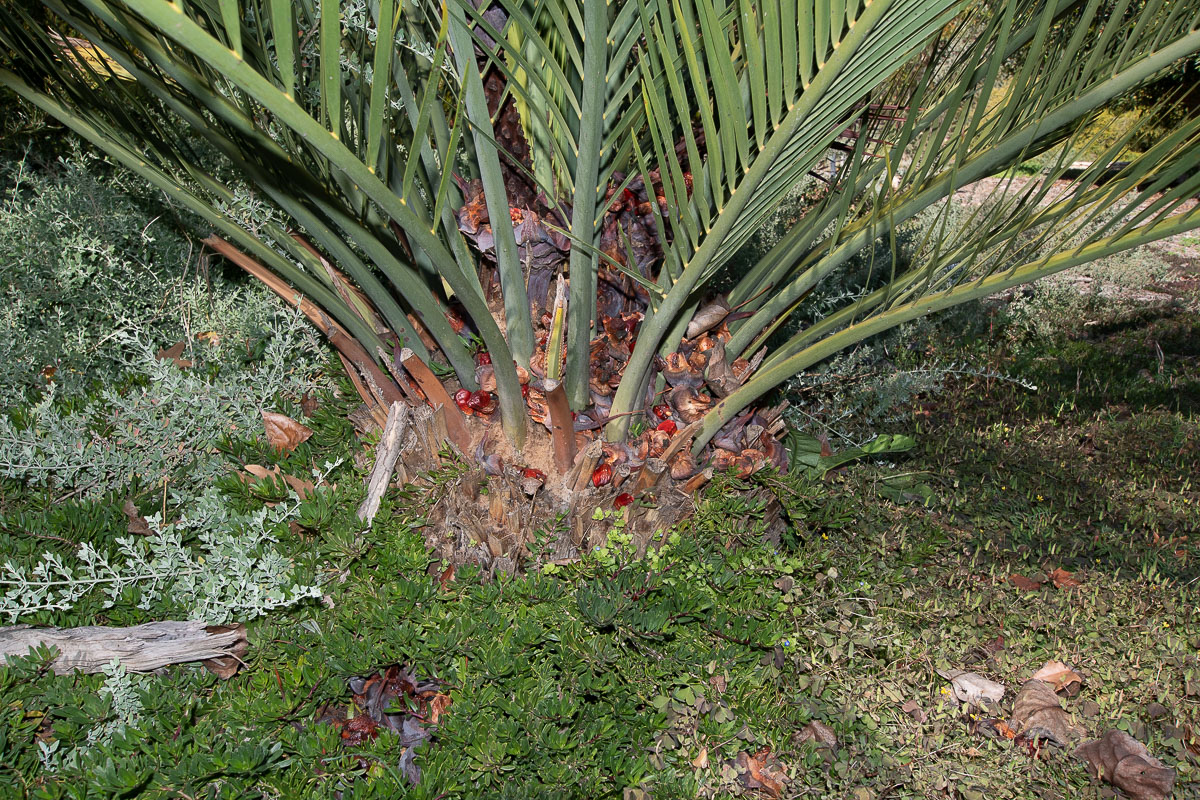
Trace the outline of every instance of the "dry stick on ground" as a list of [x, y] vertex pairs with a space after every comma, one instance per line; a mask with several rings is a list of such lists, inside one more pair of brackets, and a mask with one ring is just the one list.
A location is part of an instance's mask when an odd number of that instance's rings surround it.
[[358, 519], [370, 525], [378, 511], [382, 497], [390, 483], [403, 442], [409, 417], [409, 407], [400, 401], [392, 404], [386, 422], [383, 434], [376, 449], [376, 462], [369, 479], [367, 496], [357, 509]]
[[37, 628], [21, 625], [0, 629], [0, 657], [26, 656], [33, 647], [55, 647], [60, 653], [50, 665], [56, 674], [66, 674], [76, 670], [86, 673], [99, 672], [116, 658], [128, 672], [149, 672], [171, 664], [217, 659], [240, 662], [247, 649], [247, 639], [243, 625], [207, 626], [203, 621], [161, 621], [124, 628], [90, 626], [74, 628]]

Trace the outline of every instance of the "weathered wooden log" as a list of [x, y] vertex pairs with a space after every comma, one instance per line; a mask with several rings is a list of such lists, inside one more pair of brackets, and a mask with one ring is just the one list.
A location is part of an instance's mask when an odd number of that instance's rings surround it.
[[91, 626], [72, 628], [37, 628], [25, 625], [0, 628], [0, 657], [25, 656], [35, 647], [53, 647], [60, 652], [50, 666], [56, 674], [66, 674], [76, 670], [86, 673], [99, 672], [116, 658], [128, 672], [149, 672], [171, 664], [202, 661], [224, 678], [233, 673], [248, 649], [244, 625], [210, 626], [200, 621], [161, 621], [124, 628]]

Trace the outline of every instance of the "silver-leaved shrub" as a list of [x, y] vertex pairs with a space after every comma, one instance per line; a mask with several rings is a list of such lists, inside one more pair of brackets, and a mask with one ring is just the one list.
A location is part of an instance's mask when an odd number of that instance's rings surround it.
[[[70, 558], [49, 551], [31, 568], [7, 560], [0, 569], [0, 615], [11, 621], [39, 612], [68, 610], [86, 596], [102, 596], [104, 607], [110, 607], [130, 589], [137, 593], [139, 608], [150, 610], [164, 601], [190, 618], [216, 625], [236, 619], [241, 622], [321, 594], [318, 585], [300, 585], [292, 579], [292, 563], [274, 548], [277, 530], [296, 515], [299, 499], [247, 513], [233, 512], [220, 493], [212, 488], [186, 504], [179, 520], [165, 524], [158, 514], [147, 519], [152, 535], [118, 537], [116, 554], [105, 554], [84, 542]], [[324, 473], [314, 471], [319, 481], [336, 465], [328, 464]]]
[[260, 342], [266, 342], [254, 364], [231, 365], [239, 345], [226, 335], [194, 340], [182, 356], [192, 364], [182, 368], [174, 360], [158, 358], [155, 346], [135, 333], [122, 333], [113, 344], [128, 352], [126, 372], [143, 378], [128, 388], [107, 387], [65, 412], [53, 385], [20, 417], [0, 415], [0, 477], [21, 481], [31, 487], [51, 489], [58, 496], [95, 497], [138, 481], [142, 487], [196, 485], [207, 482], [226, 469], [212, 446], [224, 436], [250, 436], [261, 428], [261, 411], [272, 409], [279, 394], [297, 397], [316, 386], [314, 376], [323, 353], [319, 340], [299, 312], [282, 310], [276, 304]]

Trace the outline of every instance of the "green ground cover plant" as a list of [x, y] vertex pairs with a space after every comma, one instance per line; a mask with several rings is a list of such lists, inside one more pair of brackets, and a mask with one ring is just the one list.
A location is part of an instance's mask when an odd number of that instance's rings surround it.
[[[420, 525], [434, 488], [413, 488], [387, 499], [375, 525], [365, 531], [353, 513], [362, 495], [362, 469], [344, 463], [277, 536], [301, 583], [319, 582], [324, 599], [254, 620], [246, 668], [227, 683], [188, 666], [144, 678], [52, 676], [36, 656], [0, 671], [5, 700], [3, 765], [15, 788], [36, 796], [194, 796], [208, 792], [300, 797], [342, 791], [354, 796], [615, 796], [634, 786], [656, 797], [770, 795], [749, 786], [737, 756], [770, 750], [787, 777], [786, 797], [812, 792], [859, 797], [1100, 797], [1083, 765], [1058, 751], [1036, 758], [972, 731], [971, 711], [956, 706], [934, 669], [953, 665], [982, 672], [1013, 688], [1049, 659], [1067, 659], [1086, 680], [1066, 706], [1085, 726], [1115, 725], [1136, 735], [1178, 773], [1180, 797], [1200, 786], [1197, 764], [1196, 546], [1199, 495], [1182, 477], [1197, 467], [1195, 416], [1165, 408], [1150, 394], [1124, 412], [1096, 408], [1095, 401], [1147, 388], [1136, 371], [1112, 368], [1081, 386], [1073, 410], [1061, 413], [1061, 396], [970, 378], [918, 410], [923, 446], [902, 467], [937, 486], [934, 504], [895, 504], [877, 495], [897, 470], [866, 466], [834, 474], [822, 484], [773, 479], [767, 488], [787, 509], [794, 531], [783, 548], [764, 543], [753, 521], [767, 518], [766, 504], [714, 483], [691, 522], [650, 559], [630, 558], [617, 513], [608, 544], [577, 564], [487, 582], [469, 568], [444, 581], [443, 565], [430, 559]], [[349, 680], [397, 662], [440, 681], [452, 699], [430, 742], [417, 751], [421, 782], [413, 787], [398, 765], [405, 749], [391, 733], [350, 747], [321, 718], [327, 704], [349, 705]], [[1052, 354], [1030, 378], [1045, 386], [1072, 383], [1076, 369], [1121, 340], [1118, 335]], [[286, 472], [340, 456], [342, 436], [325, 428], [349, 408], [327, 399], [308, 449], [280, 462]], [[24, 530], [98, 541], [112, 502], [74, 500], [74, 516], [98, 519], [90, 525], [39, 527], [37, 496], [22, 517]], [[109, 610], [94, 604], [30, 617], [29, 621], [133, 623], [147, 618], [130, 595]], [[285, 496], [228, 478], [219, 484], [228, 504], [247, 511]], [[837, 734], [836, 750], [803, 740], [801, 733], [815, 719]], [[233, 464], [270, 455], [264, 444], [249, 440], [228, 451]], [[1171, 348], [1172, 366], [1196, 377], [1194, 356]], [[116, 703], [121, 685], [138, 700], [135, 722]], [[1058, 589], [1048, 575], [1065, 568], [1080, 585]], [[3, 519], [6, 552], [17, 537], [10, 514]], [[452, 484], [460, 474], [452, 465], [429, 484]], [[1013, 586], [1012, 574], [1043, 584], [1032, 591]], [[72, 545], [43, 539], [36, 544], [70, 553]]]

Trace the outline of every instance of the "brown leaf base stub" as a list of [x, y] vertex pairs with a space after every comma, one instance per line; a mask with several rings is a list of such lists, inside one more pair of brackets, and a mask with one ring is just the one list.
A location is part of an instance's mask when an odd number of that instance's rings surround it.
[[[665, 532], [685, 518], [693, 508], [692, 497], [670, 485], [665, 475], [659, 485], [641, 486], [627, 464], [598, 440], [577, 455], [566, 479], [554, 480], [556, 456], [549, 431], [532, 430], [525, 448], [517, 452], [500, 436], [495, 444], [487, 434], [466, 459], [439, 447], [436, 422], [429, 407], [395, 408], [392, 415], [407, 418], [403, 434], [384, 435], [374, 457], [377, 467], [372, 471], [364, 519], [368, 520], [384, 494], [408, 483], [426, 490], [430, 503], [422, 508], [426, 544], [435, 558], [430, 574], [452, 576], [462, 565], [476, 565], [488, 576], [546, 563], [569, 561], [604, 543], [616, 519], [622, 519], [640, 554], [665, 539]], [[596, 508], [609, 513], [602, 519], [595, 518]], [[578, 484], [569, 484], [572, 471], [578, 473]], [[601, 471], [607, 479], [593, 479]]]

